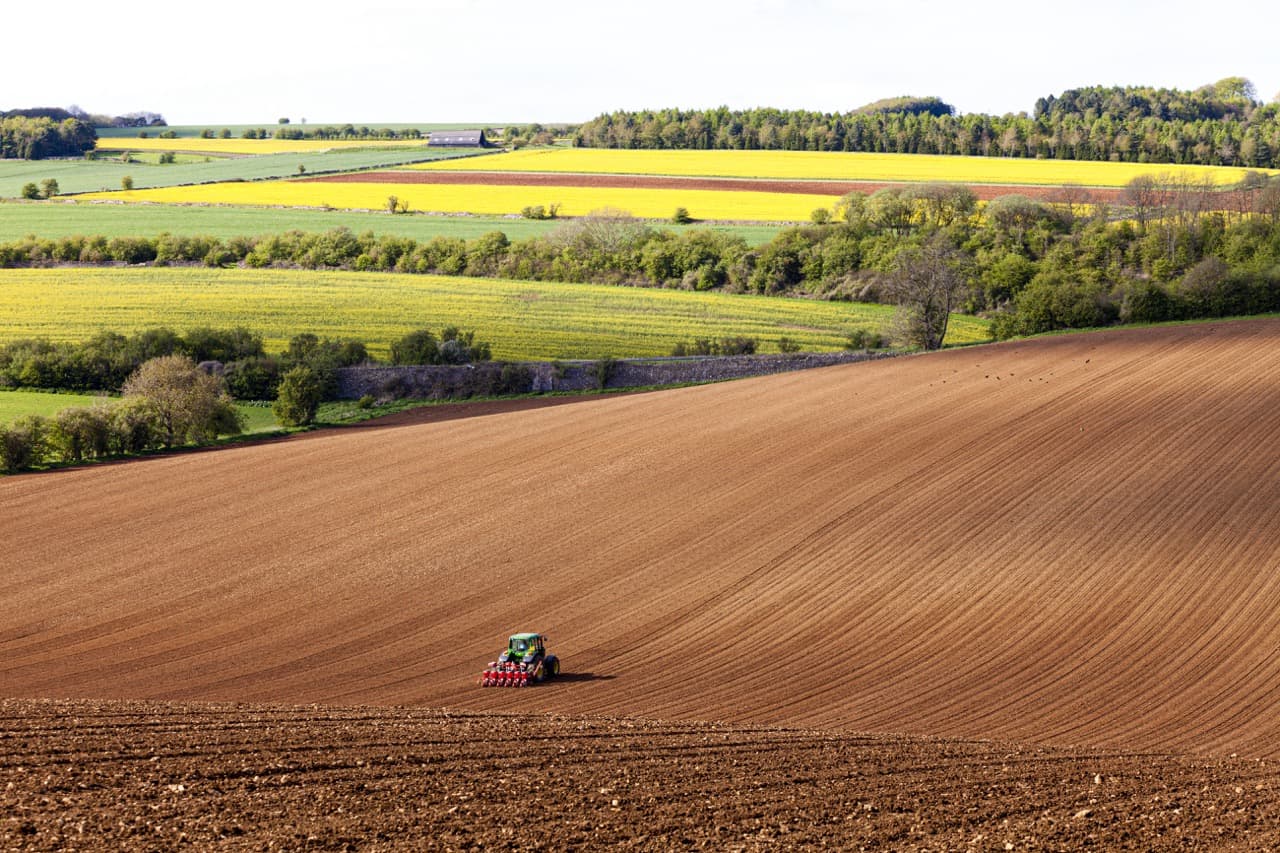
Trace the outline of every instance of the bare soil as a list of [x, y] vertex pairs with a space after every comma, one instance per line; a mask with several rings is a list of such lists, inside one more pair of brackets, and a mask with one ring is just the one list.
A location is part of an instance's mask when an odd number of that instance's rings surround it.
[[1005, 744], [617, 718], [482, 714], [408, 709], [12, 701], [0, 703], [0, 843], [9, 850], [291, 849], [295, 850], [636, 849], [798, 850], [803, 849], [970, 850], [1105, 850], [1266, 849], [1280, 843], [1280, 773], [1273, 762], [1189, 759], [1167, 755], [1021, 747]]
[[[419, 833], [452, 845], [815, 847], [827, 839], [885, 849], [1028, 846], [1264, 848], [1279, 843], [1273, 767], [1280, 745], [1280, 319], [1260, 319], [1054, 337], [565, 405], [316, 433], [299, 440], [0, 479], [0, 697], [27, 700], [4, 703], [0, 742], [8, 846], [76, 847], [80, 820], [97, 834], [83, 846], [170, 849], [168, 832], [240, 846], [394, 846]], [[568, 677], [544, 689], [480, 690], [476, 676], [514, 630], [547, 631]]]
[[[632, 189], [675, 189], [758, 192], [841, 196], [853, 191], [868, 194], [887, 187], [913, 185], [908, 183], [856, 181], [793, 180], [590, 174], [580, 173], [454, 172], [409, 171], [364, 172], [322, 176], [302, 179], [306, 181], [338, 183], [382, 183], [450, 185], [545, 186]], [[1048, 201], [1063, 200], [1063, 188], [1058, 186], [972, 184], [968, 186], [980, 200], [989, 200], [1001, 196], [1017, 194]], [[1114, 203], [1120, 199], [1122, 191], [1114, 188], [1089, 188], [1076, 191], [1073, 204]]]

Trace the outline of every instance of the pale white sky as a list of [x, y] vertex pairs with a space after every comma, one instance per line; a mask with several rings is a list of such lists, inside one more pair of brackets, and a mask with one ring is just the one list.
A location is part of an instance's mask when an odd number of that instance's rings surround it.
[[228, 0], [95, 2], [7, 3], [3, 15], [5, 76], [0, 79], [0, 108], [78, 105], [94, 113], [160, 112], [173, 124], [273, 123], [281, 116], [310, 123], [583, 121], [613, 109], [771, 106], [841, 112], [883, 97], [934, 94], [965, 112], [1030, 112], [1037, 97], [1081, 86], [1130, 84], [1190, 88], [1229, 76], [1247, 76], [1267, 101], [1280, 92], [1280, 57], [1276, 37], [1280, 16], [1271, 2], [1073, 0], [1058, 3], [825, 0], [523, 0], [365, 0], [290, 2]]

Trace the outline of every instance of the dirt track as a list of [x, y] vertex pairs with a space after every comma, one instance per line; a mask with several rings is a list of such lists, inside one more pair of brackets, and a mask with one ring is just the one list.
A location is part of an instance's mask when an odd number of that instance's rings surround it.
[[[720, 720], [1043, 743], [1275, 756], [1280, 745], [1280, 321], [1264, 320], [1055, 338], [461, 420], [315, 434], [295, 441], [0, 480], [0, 561], [7, 592], [0, 601], [0, 696], [388, 704]], [[512, 629], [547, 630], [575, 679], [543, 691], [477, 690], [474, 678]]]
[[[612, 175], [573, 173], [463, 172], [438, 172], [405, 170], [350, 173], [302, 179], [311, 182], [349, 183], [585, 187], [628, 189], [671, 189], [741, 191], [841, 196], [851, 192], [869, 194], [890, 186], [910, 186], [914, 184], [861, 181], [836, 181], [685, 177], [642, 175]], [[1018, 194], [1045, 200], [1057, 200], [1062, 196], [1064, 188], [1051, 186], [972, 184], [970, 188], [978, 199], [987, 201], [1000, 196]], [[1115, 203], [1121, 199], [1122, 190], [1090, 187], [1072, 201], [1076, 205], [1092, 203]]]
[[1280, 775], [1274, 763], [1019, 747], [1001, 744], [600, 718], [512, 717], [391, 709], [0, 702], [0, 844], [6, 849], [46, 850], [303, 849], [673, 849], [762, 850], [813, 849], [969, 850], [1264, 849], [1280, 844]]

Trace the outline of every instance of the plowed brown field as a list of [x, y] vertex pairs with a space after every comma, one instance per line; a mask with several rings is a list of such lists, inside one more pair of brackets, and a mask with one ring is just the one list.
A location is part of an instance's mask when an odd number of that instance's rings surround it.
[[928, 850], [1109, 850], [1266, 849], [1280, 842], [1280, 776], [1274, 763], [1013, 746], [1004, 744], [628, 719], [488, 715], [380, 708], [309, 708], [9, 701], [0, 704], [0, 847], [29, 850], [423, 850], [503, 849]]
[[[1273, 845], [1280, 807], [1272, 761], [1280, 746], [1280, 320], [1272, 319], [1051, 338], [546, 408], [314, 433], [284, 442], [0, 479], [0, 698], [169, 700], [173, 706], [11, 702], [0, 707], [6, 846], [167, 848], [180, 839], [260, 847], [265, 837], [296, 847], [440, 839], [439, 845], [858, 846], [915, 847]], [[526, 690], [480, 690], [474, 679], [512, 629], [546, 630], [568, 673], [561, 681]], [[533, 837], [506, 787], [534, 779], [536, 802], [568, 809]], [[384, 706], [380, 709], [209, 707], [196, 701]], [[526, 713], [526, 720], [398, 710], [391, 705]], [[1036, 748], [922, 740], [909, 735], [1041, 744]], [[737, 727], [632, 722], [618, 717], [735, 722]], [[1149, 752], [1239, 754], [1240, 760], [1166, 758]], [[544, 718], [532, 712], [602, 715], [613, 720]]]
[[[4, 594], [0, 601], [0, 696], [393, 704], [708, 719], [1139, 749], [1280, 752], [1280, 321], [1265, 320], [1060, 337], [447, 422], [309, 434], [299, 440], [0, 480]], [[547, 631], [573, 679], [531, 691], [477, 690], [476, 675], [515, 628]]]
[[[764, 192], [837, 196], [853, 192], [870, 194], [890, 186], [910, 186], [914, 184], [864, 181], [798, 180], [567, 173], [487, 172], [430, 172], [401, 170], [397, 171], [370, 171], [304, 178], [301, 182], [342, 183], [385, 183], [406, 184], [580, 187], [630, 189], [677, 189]], [[988, 201], [1001, 196], [1016, 194], [1052, 201], [1062, 198], [1065, 190], [1060, 186], [970, 184], [970, 188], [978, 199]], [[1122, 199], [1122, 190], [1092, 187], [1085, 190], [1077, 189], [1073, 204], [1116, 203]]]

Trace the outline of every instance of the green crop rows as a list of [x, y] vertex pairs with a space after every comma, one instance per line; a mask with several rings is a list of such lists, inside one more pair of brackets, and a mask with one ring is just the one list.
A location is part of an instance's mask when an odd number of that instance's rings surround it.
[[130, 176], [137, 189], [226, 181], [281, 178], [299, 175], [300, 165], [309, 174], [340, 172], [393, 166], [461, 156], [475, 156], [473, 151], [417, 148], [399, 149], [386, 148], [337, 150], [314, 153], [291, 153], [236, 157], [197, 157], [185, 154], [181, 159], [194, 161], [162, 165], [144, 162], [124, 163], [117, 159], [0, 160], [0, 198], [18, 198], [24, 184], [56, 179], [61, 194], [119, 190], [124, 176]]

